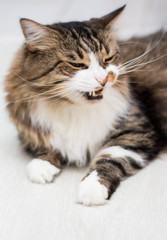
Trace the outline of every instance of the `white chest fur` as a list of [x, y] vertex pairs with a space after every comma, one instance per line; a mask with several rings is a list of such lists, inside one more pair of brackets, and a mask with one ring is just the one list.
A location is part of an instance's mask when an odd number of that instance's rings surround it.
[[107, 90], [104, 99], [94, 104], [86, 105], [86, 104], [82, 106], [69, 104], [55, 104], [54, 108], [49, 105], [48, 103], [40, 101], [37, 105], [36, 110], [31, 113], [31, 119], [34, 126], [38, 123], [42, 128], [51, 130], [50, 144], [54, 150], [60, 151], [63, 156], [67, 156], [70, 162], [75, 162], [79, 166], [83, 166], [87, 159], [87, 151], [88, 149], [92, 158], [95, 155], [100, 147], [101, 143], [103, 142], [109, 131], [113, 130], [113, 124], [115, 123], [119, 116], [126, 114], [127, 109], [128, 105], [127, 101], [118, 91], [114, 89]]

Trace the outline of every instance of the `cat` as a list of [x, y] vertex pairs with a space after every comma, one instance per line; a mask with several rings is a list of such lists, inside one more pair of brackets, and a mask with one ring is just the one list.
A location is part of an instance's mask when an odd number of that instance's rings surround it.
[[[100, 18], [95, 18], [82, 22], [57, 23], [52, 25], [43, 25], [31, 20], [23, 18], [20, 22], [25, 39], [25, 43], [18, 51], [11, 66], [10, 71], [5, 80], [5, 89], [7, 93], [8, 110], [11, 118], [18, 130], [19, 136], [25, 149], [32, 154], [33, 160], [27, 165], [28, 177], [32, 182], [44, 184], [52, 182], [66, 165], [75, 164], [80, 167], [84, 166], [90, 162], [90, 169], [79, 185], [78, 202], [85, 205], [101, 205], [107, 202], [115, 191], [122, 180], [136, 173], [147, 165], [165, 148], [167, 132], [167, 113], [166, 109], [167, 99], [167, 80], [166, 59], [164, 53], [167, 53], [167, 34], [161, 32], [146, 38], [136, 38], [123, 43], [118, 41], [113, 27], [115, 22], [126, 6], [124, 6]], [[148, 55], [154, 58], [148, 61], [144, 61]], [[151, 41], [153, 46], [146, 50]], [[153, 68], [150, 72], [149, 66]]]

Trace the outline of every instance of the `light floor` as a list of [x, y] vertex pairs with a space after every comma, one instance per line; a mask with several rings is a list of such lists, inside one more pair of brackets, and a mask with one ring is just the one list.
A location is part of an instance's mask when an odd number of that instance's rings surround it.
[[19, 142], [15, 128], [9, 120], [6, 112], [4, 108], [5, 103], [3, 99], [2, 81], [10, 62], [14, 52], [21, 43], [5, 43], [1, 42], [0, 47], [0, 140], [0, 239], [5, 240], [103, 240], [163, 240], [167, 239], [167, 155], [160, 158], [135, 176], [123, 182], [111, 199], [105, 206], [95, 207], [86, 207], [76, 203], [77, 191], [79, 180], [86, 174], [87, 169], [81, 169], [71, 168], [67, 169], [58, 176], [54, 183], [46, 185], [41, 185], [33, 184], [27, 179], [26, 172], [26, 165], [30, 161], [30, 157], [24, 153]]

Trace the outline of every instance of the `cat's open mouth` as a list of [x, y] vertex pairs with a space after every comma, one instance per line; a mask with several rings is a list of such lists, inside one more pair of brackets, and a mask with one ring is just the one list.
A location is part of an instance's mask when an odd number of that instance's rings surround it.
[[84, 93], [85, 97], [87, 97], [88, 100], [99, 100], [103, 98], [103, 89], [96, 91], [92, 91], [86, 92]]

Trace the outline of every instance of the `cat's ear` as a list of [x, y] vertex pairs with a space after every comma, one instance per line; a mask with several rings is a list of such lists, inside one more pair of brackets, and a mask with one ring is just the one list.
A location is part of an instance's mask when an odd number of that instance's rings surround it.
[[114, 11], [100, 18], [94, 18], [90, 20], [90, 22], [98, 27], [105, 29], [106, 27], [110, 27], [117, 19], [123, 11], [126, 6], [125, 4], [124, 6], [123, 6], [118, 9], [117, 9]]
[[55, 36], [54, 30], [53, 30], [48, 27], [34, 21], [29, 19], [23, 18], [21, 19], [20, 20], [20, 24], [24, 35], [26, 40], [26, 43], [30, 51], [41, 50], [45, 50], [51, 47], [53, 44], [54, 34]]

